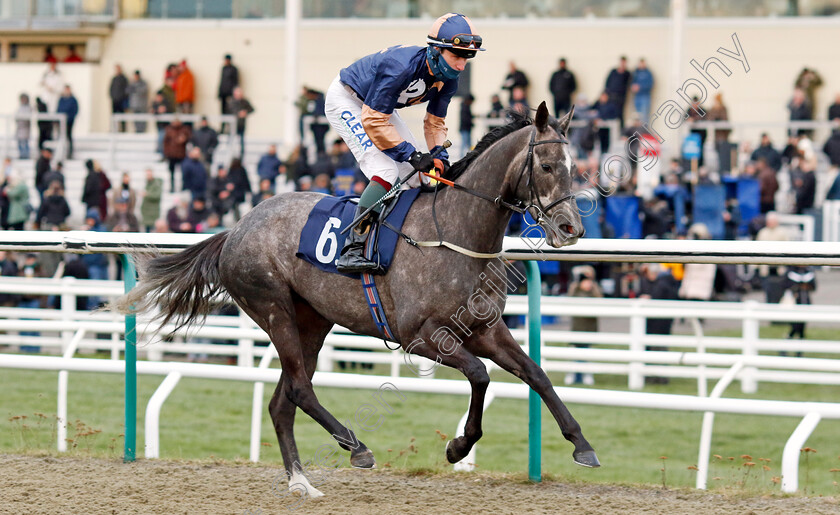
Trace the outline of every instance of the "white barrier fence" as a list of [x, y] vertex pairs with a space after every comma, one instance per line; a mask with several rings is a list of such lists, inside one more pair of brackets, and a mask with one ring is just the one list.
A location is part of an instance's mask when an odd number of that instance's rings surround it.
[[[797, 402], [710, 397], [597, 390], [555, 387], [557, 394], [567, 402], [596, 405], [701, 412], [804, 417], [803, 421], [788, 440], [783, 454], [782, 471], [783, 491], [795, 491], [798, 487], [798, 466], [799, 450], [819, 419], [840, 419], [840, 403]], [[157, 457], [159, 443], [158, 420], [161, 404], [180, 377], [231, 380], [262, 383], [279, 381], [280, 370], [263, 367], [249, 368], [205, 364], [139, 361], [136, 366], [139, 374], [167, 376], [165, 380], [149, 402], [146, 423], [147, 457]], [[312, 380], [315, 386], [362, 389], [379, 389], [387, 383], [402, 391], [446, 394], [469, 395], [470, 387], [467, 381], [398, 377], [394, 378], [340, 373], [316, 372]], [[115, 373], [124, 373], [125, 363], [121, 361], [1, 354], [0, 367], [23, 369]], [[492, 382], [487, 393], [500, 398], [528, 399], [528, 388], [524, 384]]]
[[[835, 323], [837, 306], [787, 306], [746, 302], [661, 301], [646, 299], [598, 299], [567, 297], [542, 297], [542, 314], [560, 317], [587, 316], [597, 312], [600, 317], [628, 320], [629, 331], [587, 332], [543, 328], [542, 335], [543, 368], [548, 371], [627, 375], [629, 389], [642, 389], [646, 376], [707, 379], [722, 378], [735, 359], [751, 358], [765, 352], [840, 354], [840, 341], [758, 338], [761, 323], [774, 321]], [[76, 311], [77, 296], [95, 295], [112, 298], [123, 294], [123, 285], [116, 281], [90, 281], [71, 278], [49, 279], [3, 277], [0, 281], [0, 293], [57, 296], [60, 300], [60, 309], [0, 308], [0, 344], [35, 346], [64, 353], [75, 333], [83, 329], [87, 334], [110, 334], [110, 339], [80, 337], [75, 349], [85, 351], [108, 351], [115, 360], [124, 348], [122, 317], [110, 312]], [[159, 362], [165, 353], [235, 357], [240, 366], [252, 367], [255, 359], [265, 355], [269, 337], [240, 311], [238, 316], [210, 316], [205, 324], [172, 342], [161, 341], [151, 333], [154, 326], [141, 322], [138, 328], [138, 350], [150, 360]], [[337, 326], [329, 335], [319, 356], [318, 370], [330, 372], [340, 362], [390, 365], [390, 376], [399, 376], [405, 362], [402, 350], [387, 351], [379, 339], [351, 334]], [[755, 393], [761, 381], [840, 385], [840, 374], [801, 368], [801, 361], [785, 361], [788, 367], [748, 367], [739, 377], [744, 393]], [[694, 334], [678, 335], [648, 335], [645, 330], [647, 318], [683, 318], [692, 322]], [[705, 334], [699, 320], [738, 320], [742, 336], [710, 336]], [[527, 315], [527, 297], [514, 295], [509, 297], [505, 315]], [[655, 360], [643, 358], [646, 346], [667, 347], [675, 352], [658, 353]], [[585, 349], [560, 346], [569, 343], [616, 347], [621, 349]], [[524, 345], [528, 342], [525, 329], [513, 329], [511, 334]], [[686, 353], [705, 355], [704, 362], [686, 361]], [[723, 362], [715, 362], [716, 351], [731, 353], [722, 355]], [[41, 333], [27, 336], [9, 333], [20, 331]]]
[[[505, 238], [503, 254], [506, 259], [536, 259], [566, 261], [719, 263], [840, 266], [840, 244], [822, 242], [796, 246], [781, 242], [757, 242], [614, 240], [583, 240], [574, 246], [557, 249], [548, 248], [541, 241]], [[746, 355], [736, 361], [709, 396], [705, 396], [705, 384], [699, 387], [701, 395], [697, 397], [578, 389], [557, 389], [567, 401], [604, 405], [673, 410], [694, 410], [706, 412], [700, 446], [697, 488], [705, 488], [713, 412], [724, 412], [805, 417], [784, 448], [782, 490], [788, 492], [797, 490], [798, 449], [811, 433], [821, 418], [840, 418], [840, 404], [726, 399], [719, 397], [730, 381], [754, 367], [771, 367], [782, 362], [758, 361], [761, 356]], [[176, 252], [207, 237], [203, 235], [112, 234], [72, 231], [64, 233], [0, 233], [0, 250], [89, 253], [94, 252], [127, 253], [140, 251], [153, 247], [162, 252]], [[255, 381], [255, 400], [258, 384], [267, 380], [277, 381], [279, 372], [266, 369], [273, 353], [264, 353], [260, 368], [222, 367], [211, 365], [141, 362], [137, 367], [141, 373], [177, 373], [183, 375]], [[327, 386], [358, 388], [376, 388], [383, 379], [411, 391], [426, 391], [434, 393], [467, 393], [468, 382], [394, 377], [359, 376], [318, 372], [315, 383]], [[79, 370], [121, 372], [126, 371], [126, 365], [114, 360], [85, 360], [5, 354], [0, 357], [0, 367], [58, 370]], [[495, 383], [491, 386], [494, 396], [528, 397], [528, 389], [523, 385]], [[154, 412], [179, 380], [174, 374], [155, 397], [150, 411]], [[631, 351], [625, 357], [637, 366], [643, 361], [657, 361], [653, 353]], [[84, 328], [73, 326], [82, 322], [53, 322], [56, 331], [73, 331]], [[823, 363], [809, 363], [815, 370], [832, 372], [835, 368]], [[222, 336], [234, 339], [245, 334], [239, 329]], [[72, 342], [81, 342], [83, 336], [71, 336], [67, 346], [72, 350]], [[778, 358], [802, 363], [798, 358]], [[229, 328], [217, 328], [220, 334]], [[756, 339], [758, 333], [746, 335]], [[189, 367], [214, 367], [197, 369]]]

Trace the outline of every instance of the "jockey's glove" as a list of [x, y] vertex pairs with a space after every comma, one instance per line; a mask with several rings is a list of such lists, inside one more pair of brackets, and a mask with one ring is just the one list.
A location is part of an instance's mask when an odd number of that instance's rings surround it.
[[435, 167], [434, 159], [430, 153], [423, 153], [416, 150], [409, 158], [407, 162], [412, 165], [415, 170], [423, 172], [429, 172]]

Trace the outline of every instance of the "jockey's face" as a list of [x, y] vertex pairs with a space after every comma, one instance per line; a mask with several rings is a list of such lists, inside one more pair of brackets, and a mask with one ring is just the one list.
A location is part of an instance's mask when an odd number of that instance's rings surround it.
[[459, 72], [462, 72], [465, 68], [467, 62], [467, 58], [458, 56], [453, 53], [449, 50], [445, 48], [441, 49], [441, 54], [448, 65]]

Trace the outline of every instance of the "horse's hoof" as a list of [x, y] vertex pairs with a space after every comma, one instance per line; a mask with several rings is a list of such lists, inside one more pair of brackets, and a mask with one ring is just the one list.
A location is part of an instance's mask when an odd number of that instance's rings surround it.
[[452, 464], [460, 462], [469, 452], [469, 447], [467, 447], [465, 438], [462, 436], [449, 441], [446, 447], [446, 457], [448, 462]]
[[579, 465], [590, 468], [596, 468], [600, 467], [600, 463], [598, 459], [594, 450], [587, 450], [585, 451], [574, 451], [573, 456], [574, 462]]
[[373, 454], [371, 450], [367, 449], [366, 450], [356, 454], [351, 455], [350, 460], [351, 466], [355, 468], [368, 469], [375, 468], [376, 462]]

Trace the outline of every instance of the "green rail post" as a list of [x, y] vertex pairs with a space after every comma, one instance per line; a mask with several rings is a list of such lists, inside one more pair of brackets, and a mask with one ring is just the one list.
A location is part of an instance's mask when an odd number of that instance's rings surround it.
[[[534, 261], [526, 261], [528, 300], [528, 343], [529, 355], [537, 365], [541, 367], [541, 310], [540, 306], [541, 294], [541, 279], [538, 264]], [[541, 482], [541, 399], [535, 391], [529, 390], [529, 464], [528, 471], [529, 479], [534, 482]]]
[[[124, 441], [124, 462], [134, 462], [136, 454], [137, 383], [136, 361], [137, 357], [136, 340], [136, 315], [125, 315], [125, 418]], [[120, 254], [125, 290], [127, 294], [136, 284], [135, 266], [130, 255]]]

